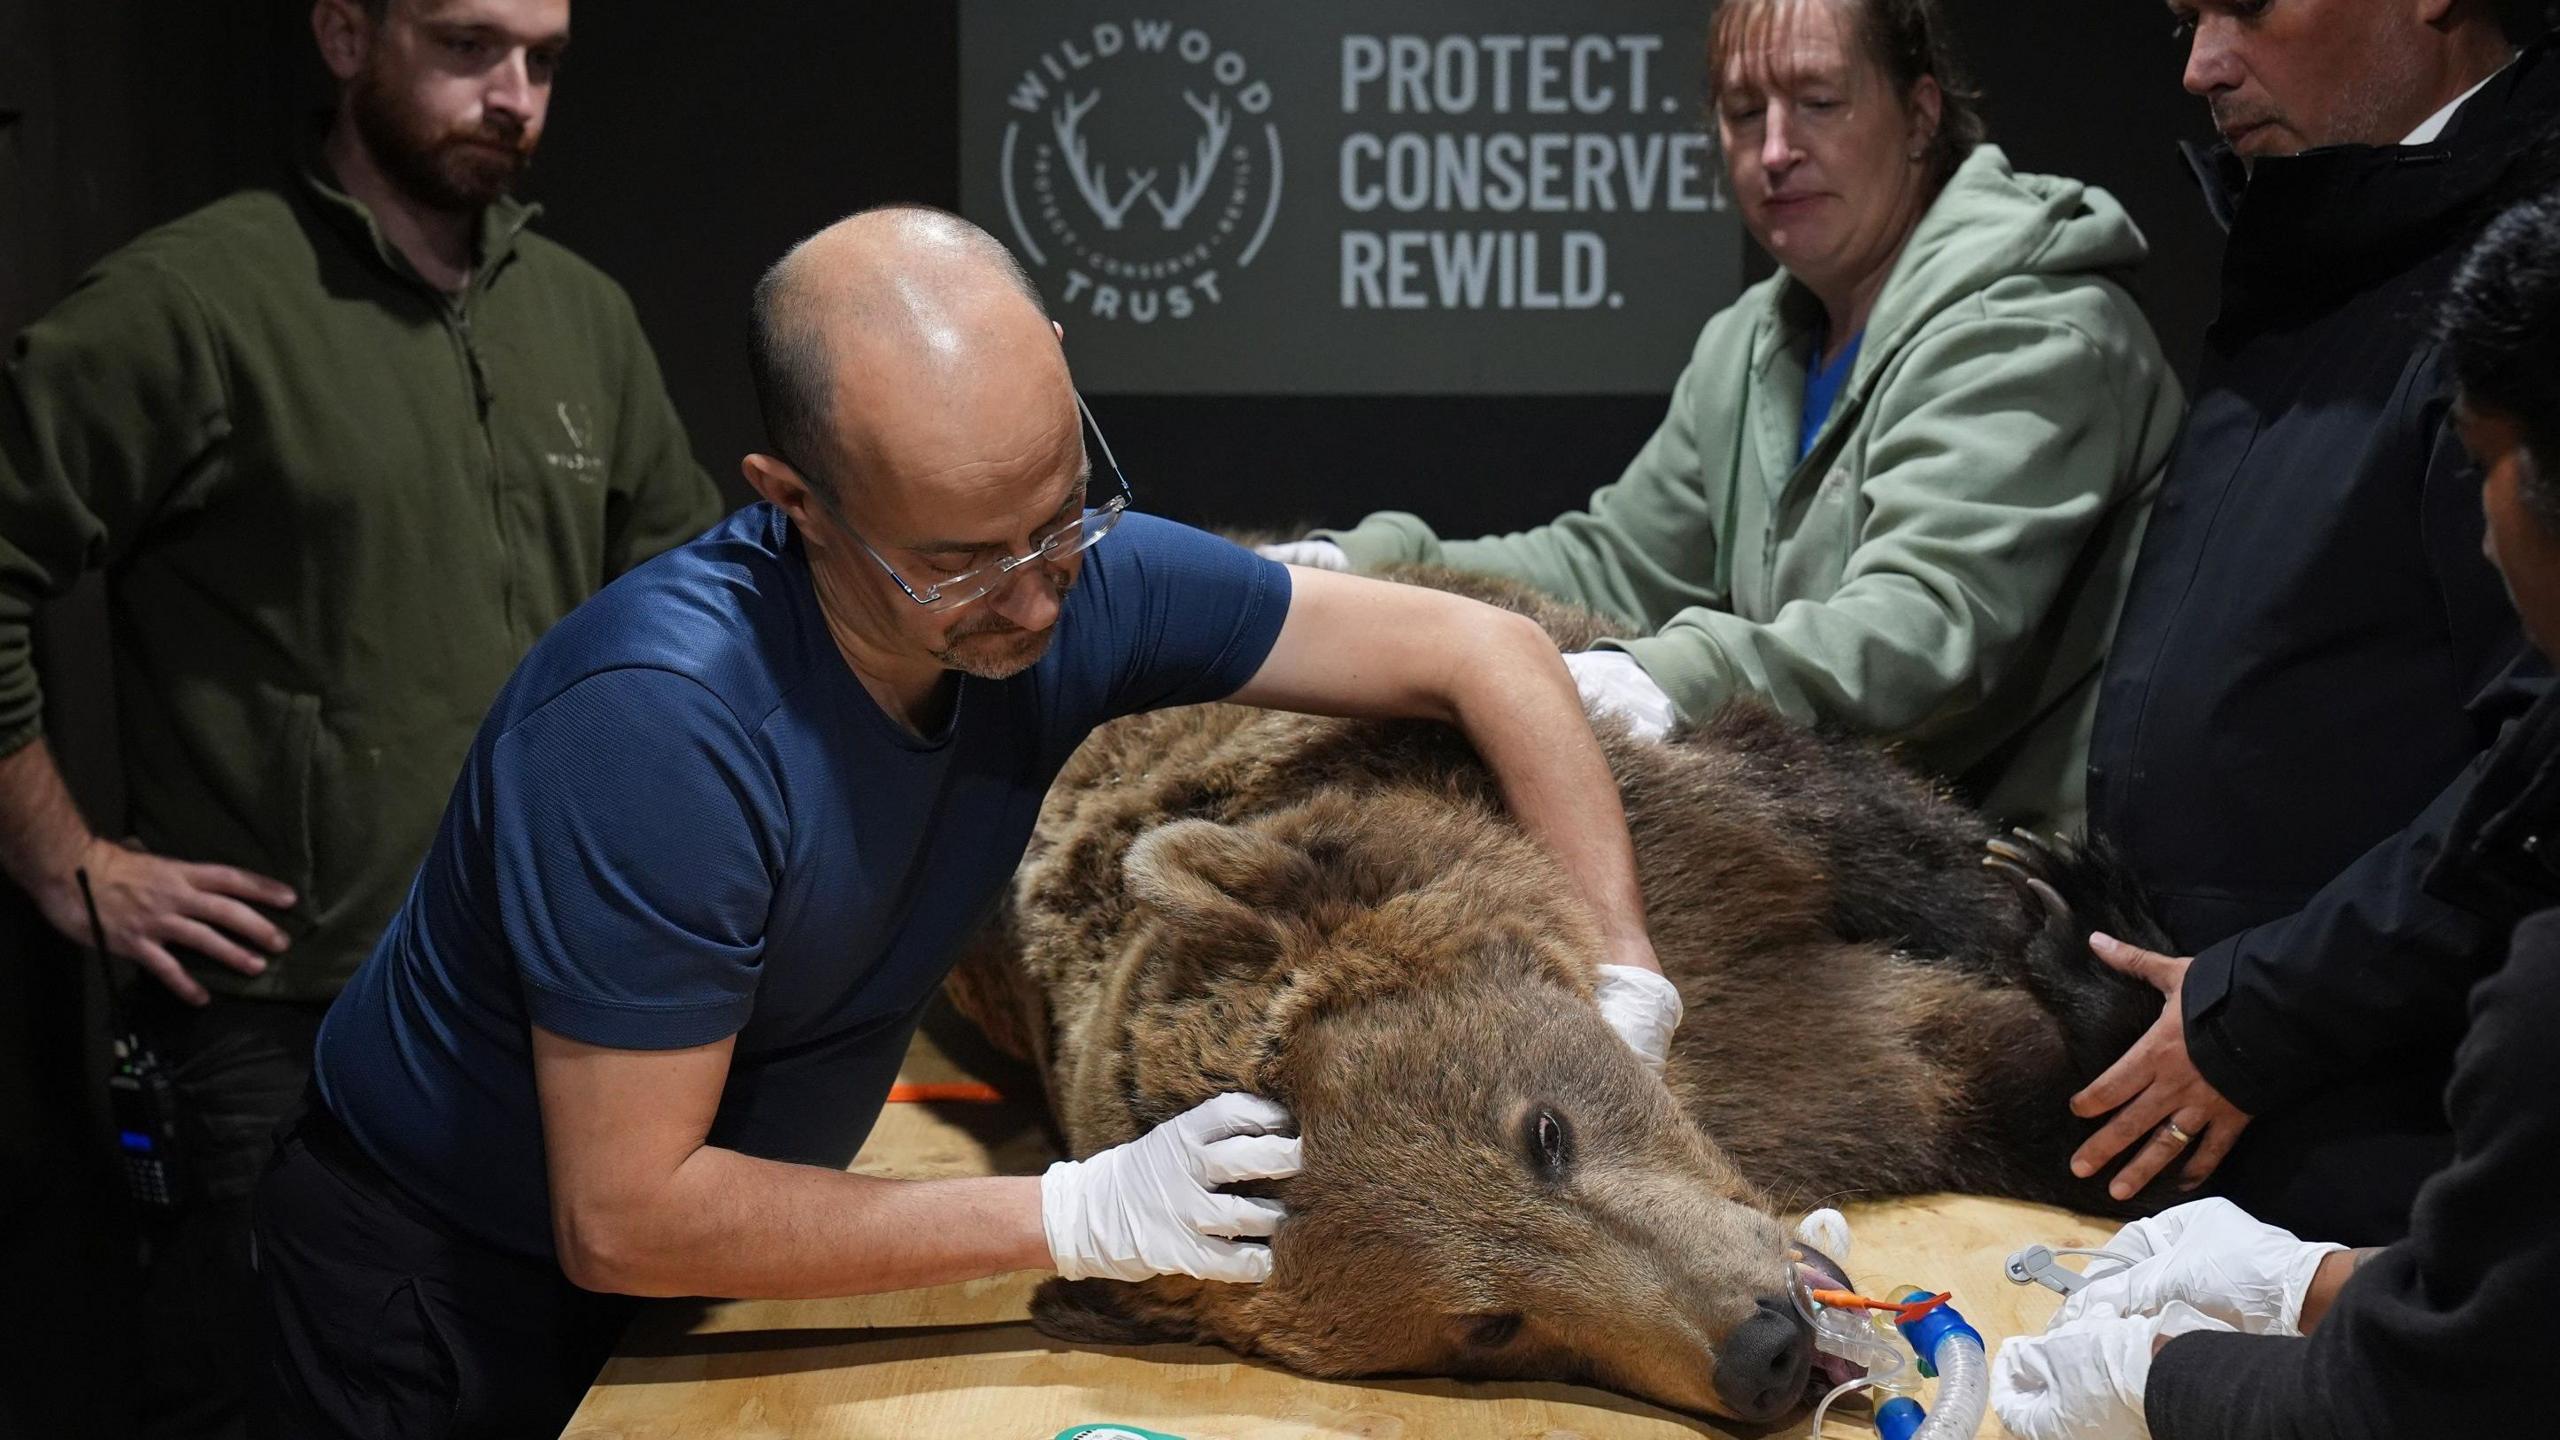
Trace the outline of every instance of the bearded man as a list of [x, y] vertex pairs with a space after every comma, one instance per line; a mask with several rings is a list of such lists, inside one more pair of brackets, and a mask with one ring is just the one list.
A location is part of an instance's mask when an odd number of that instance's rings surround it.
[[[287, 185], [238, 193], [135, 240], [20, 336], [0, 381], [0, 863], [66, 937], [90, 933], [77, 876], [85, 871], [108, 947], [140, 968], [135, 1017], [176, 1079], [188, 1187], [172, 1211], [145, 1221], [151, 1259], [136, 1364], [145, 1434], [236, 1432], [254, 1308], [246, 1211], [277, 1120], [304, 1088], [321, 1013], [367, 954], [409, 886], [482, 713], [519, 658], [550, 624], [622, 570], [709, 527], [721, 507], [693, 454], [625, 294], [588, 264], [525, 229], [535, 210], [509, 197], [539, 143], [569, 27], [569, 0], [317, 0], [312, 25], [341, 102], [308, 172]], [[45, 740], [29, 631], [36, 609], [94, 567], [107, 569], [129, 814], [93, 825], [70, 799]]]

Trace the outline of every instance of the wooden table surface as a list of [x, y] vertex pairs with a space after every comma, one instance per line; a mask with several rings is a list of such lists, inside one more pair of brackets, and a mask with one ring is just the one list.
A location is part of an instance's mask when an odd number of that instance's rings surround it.
[[[646, 1437], [793, 1437], [797, 1440], [1049, 1440], [1075, 1425], [1112, 1421], [1190, 1440], [1356, 1440], [1652, 1440], [1704, 1436], [1809, 1436], [1806, 1416], [1777, 1431], [1735, 1431], [1600, 1390], [1557, 1384], [1314, 1380], [1209, 1347], [1073, 1348], [1039, 1334], [1025, 1318], [1037, 1274], [1018, 1274], [906, 1294], [818, 1301], [670, 1303], [643, 1313], [564, 1433], [575, 1440], [642, 1440]], [[2005, 1255], [2024, 1244], [2097, 1245], [2113, 1224], [2030, 1204], [1941, 1195], [1848, 1208], [1856, 1242], [1846, 1266], [1871, 1294], [1901, 1282], [1945, 1289], [1988, 1342], [2040, 1329], [2059, 1299], [2041, 1288], [2011, 1286], [2000, 1273]], [[1007, 1104], [891, 1104], [853, 1168], [861, 1173], [910, 1178], [1038, 1171], [1056, 1155], [1038, 1113], [1036, 1081], [987, 1053], [955, 1015], [930, 1021], [907, 1060], [906, 1079], [930, 1082], [985, 1076], [1006, 1087]], [[1874, 1436], [1864, 1401], [1843, 1401], [1824, 1428], [1827, 1437]], [[2006, 1433], [1987, 1420], [1982, 1435]]]

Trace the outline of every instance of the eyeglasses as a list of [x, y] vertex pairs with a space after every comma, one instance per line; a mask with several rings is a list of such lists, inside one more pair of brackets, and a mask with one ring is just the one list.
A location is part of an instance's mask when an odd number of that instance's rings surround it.
[[912, 601], [931, 614], [955, 610], [1002, 588], [1018, 570], [1037, 564], [1055, 565], [1094, 546], [1117, 525], [1132, 501], [1133, 491], [1080, 393], [1074, 397], [1083, 424], [1101, 455], [1114, 491], [1098, 506], [1085, 506], [1080, 514], [1034, 536], [1032, 548], [1024, 554], [1003, 556], [992, 563], [944, 578], [919, 589], [845, 521], [832, 499], [820, 494], [820, 506], [834, 523], [877, 563]]

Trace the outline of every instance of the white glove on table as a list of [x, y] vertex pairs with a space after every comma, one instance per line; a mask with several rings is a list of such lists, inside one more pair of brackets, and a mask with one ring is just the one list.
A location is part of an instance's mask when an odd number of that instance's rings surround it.
[[1660, 1073], [1666, 1066], [1669, 1042], [1683, 1015], [1683, 1004], [1676, 986], [1661, 974], [1634, 966], [1603, 964], [1596, 967], [1595, 999], [1605, 1021], [1650, 1069]]
[[2066, 1299], [2053, 1324], [2062, 1325], [2101, 1307], [2124, 1316], [2156, 1312], [2173, 1302], [2183, 1302], [2231, 1327], [2253, 1334], [2298, 1336], [2303, 1301], [2323, 1258], [2346, 1247], [2337, 1244], [2304, 1242], [2286, 1230], [2260, 1222], [2227, 1199], [2211, 1198], [2181, 1205], [2126, 1226], [2101, 1249], [2138, 1262], [2128, 1269], [2104, 1272], [2105, 1260], [2091, 1262], [2098, 1276]]
[[1213, 1097], [1134, 1140], [1080, 1161], [1054, 1163], [1041, 1178], [1042, 1220], [1053, 1262], [1062, 1278], [1136, 1281], [1166, 1273], [1232, 1283], [1260, 1283], [1272, 1273], [1271, 1249], [1225, 1237], [1268, 1237], [1286, 1215], [1278, 1202], [1223, 1193], [1214, 1187], [1238, 1181], [1288, 1178], [1300, 1170], [1300, 1140], [1279, 1132], [1293, 1123], [1286, 1109], [1261, 1097], [1231, 1092]]
[[1562, 657], [1588, 710], [1595, 716], [1614, 715], [1625, 720], [1631, 733], [1640, 740], [1660, 741], [1679, 717], [1669, 698], [1632, 657], [1617, 651], [1570, 652]]
[[2229, 1331], [2232, 1327], [2173, 1300], [2157, 1315], [2122, 1315], [2099, 1305], [2071, 1324], [2057, 1324], [2041, 1337], [2013, 1337], [2003, 1344], [1991, 1368], [1991, 1406], [2001, 1421], [2019, 1440], [2146, 1440], [2150, 1433], [2143, 1411], [2143, 1397], [2156, 1339], [2201, 1330]]
[[1279, 542], [1255, 547], [1257, 554], [1280, 563], [1324, 570], [1347, 572], [1353, 568], [1345, 551], [1335, 542], [1319, 539], [1307, 539], [1293, 542]]

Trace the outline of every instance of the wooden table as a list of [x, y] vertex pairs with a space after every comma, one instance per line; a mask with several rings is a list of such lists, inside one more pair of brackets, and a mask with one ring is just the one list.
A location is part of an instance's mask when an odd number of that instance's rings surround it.
[[[1025, 1318], [1037, 1274], [1020, 1274], [905, 1294], [818, 1301], [671, 1304], [643, 1314], [564, 1432], [575, 1440], [732, 1436], [737, 1440], [1048, 1440], [1074, 1425], [1113, 1421], [1192, 1440], [1669, 1440], [1669, 1436], [1809, 1436], [1804, 1417], [1781, 1431], [1736, 1431], [1607, 1392], [1558, 1384], [1314, 1380], [1208, 1347], [1072, 1348], [1037, 1333]], [[2024, 1244], [2097, 1245], [2113, 1224], [2025, 1203], [1940, 1196], [1850, 1208], [1857, 1246], [1847, 1265], [1871, 1294], [1901, 1282], [1951, 1289], [1962, 1312], [1990, 1341], [2040, 1329], [2059, 1299], [2040, 1288], [2010, 1286], [2000, 1272], [2005, 1255]], [[891, 1104], [853, 1168], [862, 1173], [906, 1178], [1036, 1172], [1056, 1156], [1034, 1101], [999, 1104]], [[1036, 1080], [987, 1052], [964, 1022], [946, 1013], [929, 1022], [907, 1061], [906, 1079], [927, 1083], [989, 1077], [1011, 1096], [1036, 1097]], [[1828, 1437], [1874, 1436], [1864, 1404], [1844, 1401], [1825, 1428]]]

